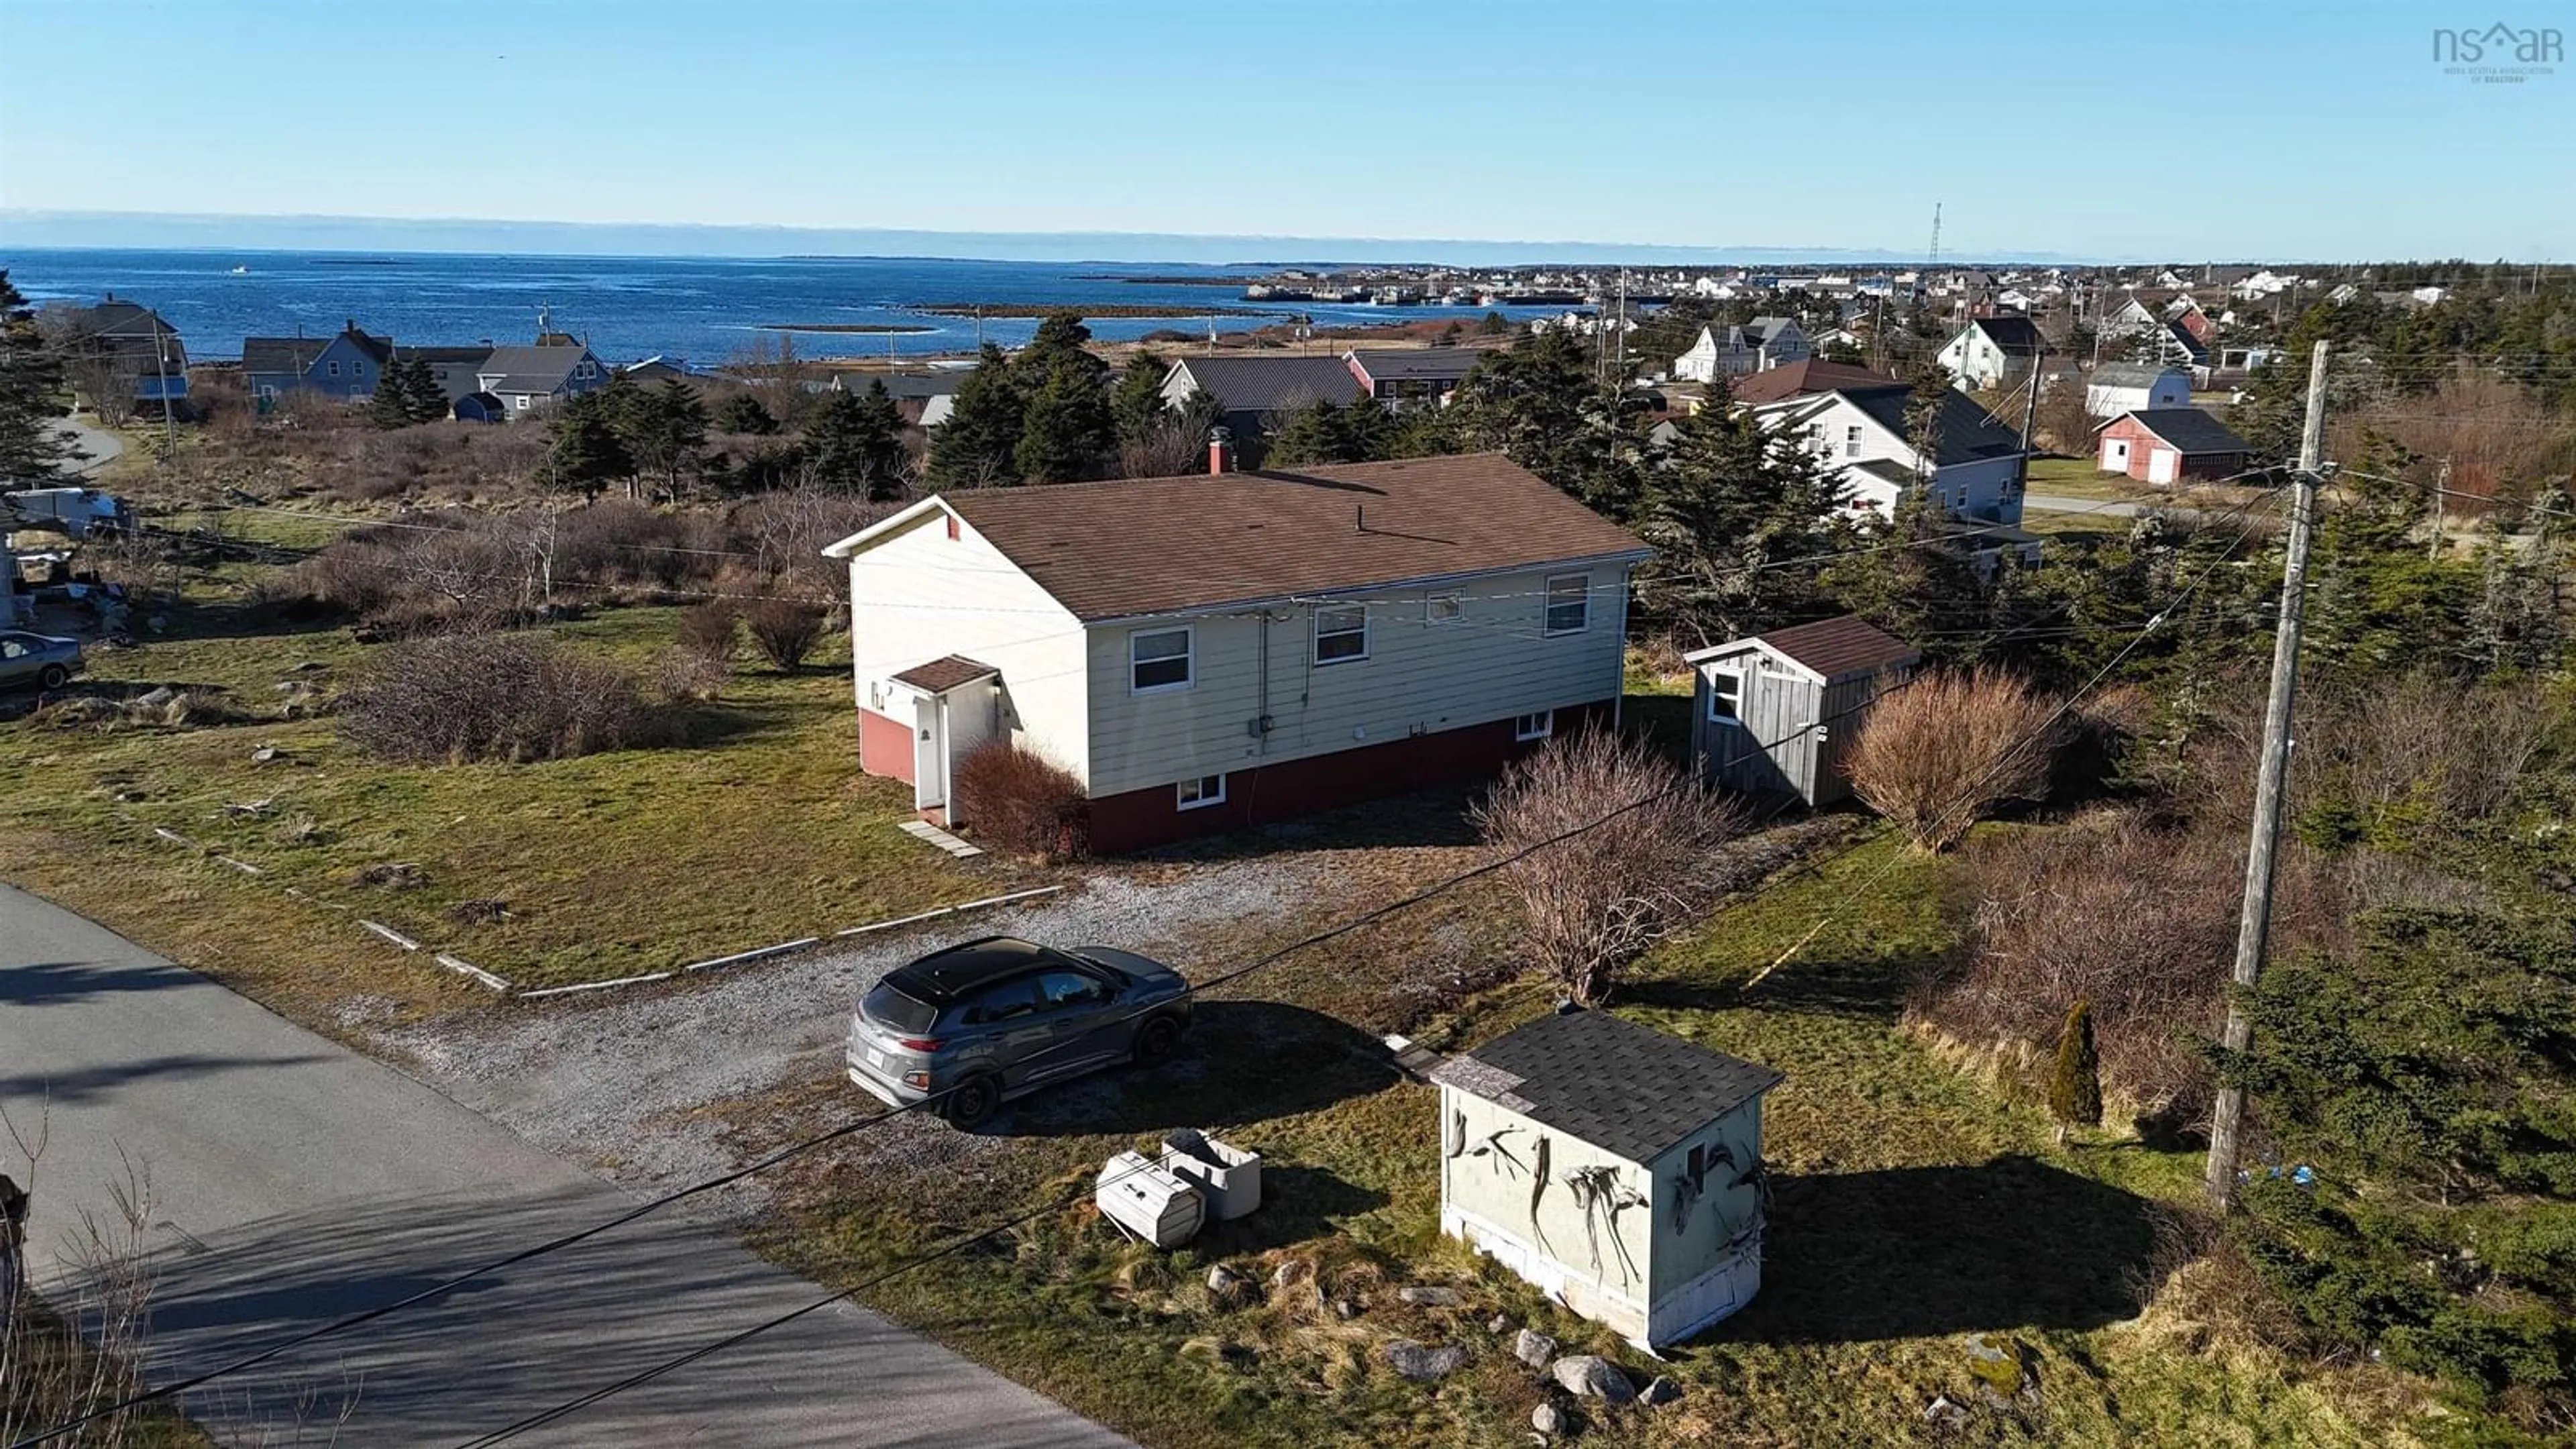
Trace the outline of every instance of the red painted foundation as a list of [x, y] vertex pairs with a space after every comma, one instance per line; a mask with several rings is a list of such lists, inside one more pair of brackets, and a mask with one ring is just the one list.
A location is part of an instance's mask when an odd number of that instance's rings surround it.
[[915, 784], [915, 744], [912, 726], [862, 707], [859, 711], [861, 764], [866, 773], [894, 778]]
[[[1090, 848], [1103, 854], [1131, 851], [1202, 835], [1219, 833], [1423, 788], [1488, 777], [1545, 741], [1517, 742], [1512, 720], [1501, 721], [1307, 758], [1238, 768], [1227, 775], [1227, 798], [1220, 804], [1182, 811], [1172, 784], [1095, 799], [1090, 803]], [[1555, 711], [1553, 731], [1559, 735], [1588, 724], [1610, 725], [1616, 703], [1604, 701]]]

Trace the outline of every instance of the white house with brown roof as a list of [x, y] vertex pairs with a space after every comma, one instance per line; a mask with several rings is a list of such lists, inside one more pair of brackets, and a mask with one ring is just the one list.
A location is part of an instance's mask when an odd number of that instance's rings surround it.
[[1629, 570], [1651, 552], [1632, 536], [1498, 454], [1312, 468], [955, 492], [923, 500], [824, 551], [848, 565], [862, 768], [913, 783], [916, 807], [955, 826], [956, 765], [984, 743], [1006, 740], [1058, 763], [1084, 785], [1095, 848], [1124, 850], [1484, 773], [1578, 720], [1613, 716], [1620, 694]]

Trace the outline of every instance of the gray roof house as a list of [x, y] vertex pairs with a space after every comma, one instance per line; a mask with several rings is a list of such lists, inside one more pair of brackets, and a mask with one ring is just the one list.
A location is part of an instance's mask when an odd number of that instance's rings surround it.
[[1350, 372], [1367, 394], [1395, 407], [1428, 402], [1444, 402], [1457, 385], [1485, 357], [1485, 350], [1464, 346], [1417, 349], [1379, 348], [1349, 350], [1342, 356]]
[[262, 405], [287, 392], [308, 391], [349, 402], [373, 396], [386, 364], [396, 354], [390, 340], [358, 329], [352, 318], [339, 333], [321, 337], [245, 337], [241, 368], [245, 387]]
[[481, 392], [480, 374], [494, 350], [489, 344], [464, 346], [402, 346], [394, 349], [397, 360], [425, 362], [453, 412], [458, 403]]
[[495, 347], [477, 369], [477, 390], [498, 398], [513, 419], [550, 401], [557, 401], [606, 386], [610, 371], [588, 348], [577, 343], [554, 342], [530, 346]]
[[1239, 442], [1253, 442], [1275, 416], [1319, 400], [1343, 406], [1364, 396], [1362, 386], [1347, 363], [1338, 356], [1249, 355], [1184, 358], [1172, 364], [1161, 393], [1167, 408], [1181, 408], [1193, 392], [1204, 390], [1219, 402], [1222, 422]]
[[1920, 660], [1919, 650], [1853, 616], [1842, 616], [1784, 628], [1700, 650], [1686, 656], [1694, 669], [1693, 754], [1701, 773], [1722, 786], [1756, 795], [1794, 794], [1812, 807], [1836, 803], [1852, 793], [1841, 764], [1876, 698], [1908, 677]]
[[1758, 1290], [1765, 1224], [1761, 1120], [1762, 1097], [1784, 1079], [1779, 1072], [1601, 1012], [1567, 1008], [1430, 1068], [1425, 1075], [1440, 1088], [1441, 1227], [1570, 1308], [1651, 1350], [1687, 1339], [1744, 1306]]
[[178, 330], [151, 309], [107, 294], [94, 306], [49, 306], [39, 317], [45, 333], [66, 358], [72, 386], [82, 396], [97, 382], [93, 374], [117, 378], [119, 388], [130, 387], [133, 401], [140, 403], [179, 403], [187, 398], [187, 355]]

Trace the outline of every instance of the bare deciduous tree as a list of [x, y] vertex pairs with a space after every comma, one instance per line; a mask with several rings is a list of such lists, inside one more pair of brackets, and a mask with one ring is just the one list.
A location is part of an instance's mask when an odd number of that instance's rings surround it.
[[[1527, 919], [1524, 941], [1533, 959], [1579, 1003], [1596, 1003], [1615, 985], [1619, 970], [1725, 886], [1717, 849], [1742, 829], [1742, 812], [1640, 741], [1623, 740], [1607, 730], [1581, 730], [1514, 765], [1473, 813], [1484, 840], [1507, 851], [1529, 852], [1501, 872], [1522, 900]], [[1635, 805], [1608, 824], [1585, 828], [1624, 805]]]
[[2044, 793], [2061, 739], [2057, 708], [2014, 676], [1981, 667], [1972, 671], [1937, 671], [1917, 679], [1875, 703], [1844, 764], [1856, 794], [1902, 829], [1918, 848], [1940, 852], [1956, 844], [1975, 821], [2006, 801], [2039, 799]]

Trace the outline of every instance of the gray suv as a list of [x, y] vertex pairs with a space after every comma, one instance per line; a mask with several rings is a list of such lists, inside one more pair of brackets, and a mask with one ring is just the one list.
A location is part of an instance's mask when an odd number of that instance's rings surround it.
[[1191, 1015], [1186, 981], [1170, 968], [1128, 951], [1089, 946], [1066, 951], [998, 935], [957, 945], [924, 956], [889, 973], [865, 995], [853, 1017], [845, 1053], [850, 1080], [892, 1105], [907, 1106], [944, 1091], [943, 1114], [961, 1128], [982, 1123], [1006, 1099], [1122, 1061], [1158, 1063], [1177, 1051]]

